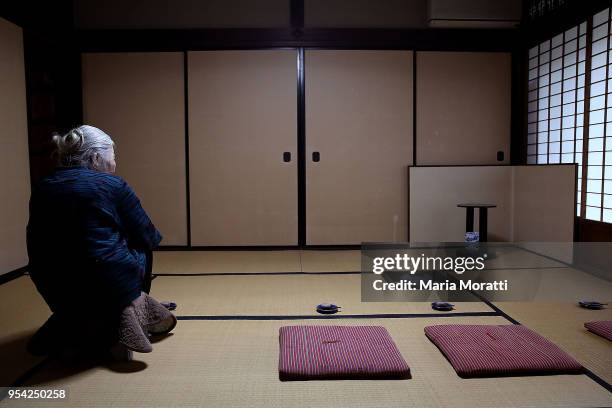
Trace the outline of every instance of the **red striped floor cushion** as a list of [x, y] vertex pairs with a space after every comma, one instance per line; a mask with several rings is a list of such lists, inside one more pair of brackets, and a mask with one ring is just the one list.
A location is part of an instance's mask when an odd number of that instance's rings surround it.
[[584, 324], [585, 328], [594, 333], [600, 336], [612, 341], [612, 321], [591, 321], [593, 322], [588, 322]]
[[425, 334], [442, 352], [447, 358], [459, 376], [466, 378], [473, 377], [536, 374], [545, 374], [576, 373], [582, 370], [581, 365], [570, 356], [557, 346], [540, 335], [521, 325], [452, 325], [425, 326]]
[[403, 358], [389, 334], [385, 328], [376, 326], [286, 326], [280, 328], [280, 345], [279, 376], [281, 380], [345, 379], [389, 378], [408, 378], [410, 374], [409, 366]]

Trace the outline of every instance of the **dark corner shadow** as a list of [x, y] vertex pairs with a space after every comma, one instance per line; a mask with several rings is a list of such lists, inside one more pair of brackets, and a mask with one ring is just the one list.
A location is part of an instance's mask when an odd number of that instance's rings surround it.
[[289, 382], [323, 381], [351, 381], [358, 380], [381, 381], [391, 381], [408, 380], [413, 378], [411, 373], [404, 375], [394, 375], [376, 376], [364, 374], [354, 375], [338, 375], [323, 377], [318, 377], [308, 378], [301, 376], [284, 375], [279, 373], [279, 380], [284, 383]]
[[145, 370], [148, 366], [146, 362], [138, 360], [134, 360], [130, 361], [108, 361], [102, 365], [110, 371], [117, 373], [123, 373], [125, 374], [139, 372]]
[[537, 370], [539, 371], [526, 370], [526, 371], [514, 373], [488, 373], [469, 375], [461, 375], [457, 374], [459, 378], [467, 380], [473, 379], [494, 378], [499, 378], [526, 377], [541, 377], [548, 376], [571, 375], [584, 375], [587, 373], [583, 370], [573, 370], [569, 371], [557, 370]]
[[97, 368], [103, 368], [115, 373], [126, 374], [139, 372], [144, 370], [149, 366], [143, 361], [136, 360], [128, 361], [114, 361], [107, 358], [83, 357], [75, 358], [77, 357], [49, 357], [45, 365], [27, 379], [24, 385], [32, 386], [33, 385], [42, 385], [64, 379], [67, 379]]
[[0, 338], [0, 358], [2, 362], [0, 370], [0, 381], [2, 386], [26, 386], [41, 385], [75, 376], [95, 368], [104, 368], [112, 372], [124, 374], [142, 371], [148, 367], [146, 363], [138, 360], [139, 353], [134, 353], [135, 360], [129, 361], [114, 361], [106, 357], [39, 357], [31, 355], [27, 350], [27, 344], [34, 331], [26, 331], [13, 336], [6, 340]]
[[171, 337], [175, 334], [171, 332], [172, 333], [160, 334], [152, 335], [150, 339], [150, 342], [153, 344], [162, 342]]
[[26, 346], [29, 339], [32, 335], [34, 330], [22, 332], [5, 338], [0, 339], [0, 360], [3, 364], [0, 364], [0, 386], [8, 386], [30, 369], [41, 362], [43, 358], [30, 355], [26, 350]]

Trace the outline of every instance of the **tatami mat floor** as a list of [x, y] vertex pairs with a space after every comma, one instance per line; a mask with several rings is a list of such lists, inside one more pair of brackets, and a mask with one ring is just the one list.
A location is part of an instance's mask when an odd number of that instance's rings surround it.
[[28, 339], [46, 320], [50, 313], [49, 309], [37, 292], [34, 285], [28, 276], [23, 276], [0, 286], [0, 310], [4, 313], [0, 323], [0, 362], [0, 386], [7, 386], [11, 384], [22, 374], [42, 359], [32, 356], [26, 352], [25, 346]]
[[[508, 320], [482, 301], [457, 303], [457, 317], [436, 318], [428, 302], [361, 303], [360, 298], [360, 276], [356, 273], [341, 274], [337, 272], [358, 272], [360, 268], [360, 251], [206, 251], [176, 252], [155, 252], [153, 294], [156, 298], [174, 300], [179, 304], [177, 315], [182, 319], [173, 334], [155, 345], [152, 354], [137, 354], [135, 362], [96, 366], [63, 366], [53, 361], [43, 362], [43, 366], [24, 378], [24, 373], [41, 361], [28, 355], [24, 348], [27, 337], [47, 318], [49, 311], [27, 275], [0, 286], [0, 306], [6, 313], [0, 324], [0, 357], [3, 362], [0, 372], [0, 385], [10, 385], [20, 376], [25, 385], [68, 388], [70, 398], [64, 401], [28, 402], [29, 406], [96, 407], [283, 407], [574, 407], [612, 406], [612, 393], [586, 375], [513, 377], [465, 380], [458, 377], [446, 359], [422, 333], [425, 325], [457, 323], [486, 324], [510, 324]], [[381, 325], [387, 328], [412, 369], [413, 379], [396, 381], [336, 381], [282, 382], [278, 380], [278, 330], [280, 326], [295, 324]], [[612, 379], [612, 344], [586, 331], [582, 326], [585, 321], [612, 319], [612, 311], [585, 311], [568, 302], [495, 302], [504, 312], [558, 344], [594, 373], [609, 383]], [[534, 273], [562, 274], [570, 283], [575, 272], [560, 263], [518, 250], [496, 258], [495, 269], [533, 268]], [[341, 305], [345, 315], [373, 315], [359, 318], [327, 320], [314, 312], [314, 304], [331, 300]], [[25, 406], [4, 398], [2, 406]], [[593, 281], [582, 285], [601, 287], [601, 282]], [[330, 274], [301, 274], [311, 272], [336, 272]], [[262, 275], [240, 275], [255, 272], [267, 273]]]
[[[257, 272], [274, 273], [297, 272], [328, 272], [361, 271], [361, 252], [357, 250], [289, 250], [285, 251], [159, 251], [154, 253], [154, 274], [195, 274], [218, 273], [252, 273]], [[557, 261], [528, 252], [519, 248], [491, 248], [491, 252], [496, 255], [487, 261], [487, 268], [496, 269], [539, 268], [562, 268], [567, 266]], [[427, 250], [414, 248], [413, 252], [417, 255]]]
[[[155, 279], [152, 286], [152, 295], [159, 299], [171, 299], [180, 305], [180, 315], [316, 315], [316, 304], [327, 302], [332, 302], [342, 307], [341, 314], [426, 313], [445, 313], [433, 311], [428, 302], [379, 302], [365, 303], [361, 302], [361, 278], [359, 274], [345, 275], [323, 274], [319, 275], [209, 276], [160, 276]], [[492, 312], [493, 310], [481, 301], [457, 303], [457, 312]]]
[[[279, 382], [277, 373], [278, 355], [278, 330], [280, 326], [296, 322], [200, 321], [181, 322], [175, 335], [156, 345], [153, 354], [141, 356], [143, 370], [125, 374], [117, 367], [100, 367], [62, 372], [62, 367], [50, 365], [31, 378], [29, 383], [51, 387], [69, 386], [70, 397], [67, 401], [32, 404], [38, 406], [79, 407], [94, 405], [120, 407], [320, 407], [421, 407], [434, 406], [449, 407], [540, 406], [553, 407], [606, 406], [612, 402], [612, 396], [584, 375], [573, 375], [464, 380], [459, 378], [439, 351], [422, 335], [425, 325], [444, 324], [447, 319], [414, 319], [396, 320], [364, 319], [342, 324], [385, 325], [412, 369], [412, 380]], [[472, 318], [455, 318], [454, 323], [504, 324], [504, 319], [497, 317], [487, 317], [476, 320]], [[319, 324], [333, 324], [327, 320]]]
[[[561, 347], [575, 357], [585, 366], [609, 383], [612, 383], [612, 342], [605, 339], [588, 331], [584, 327], [585, 322], [596, 320], [612, 320], [612, 309], [596, 310], [589, 310], [577, 307], [575, 303], [563, 302], [500, 302], [495, 303], [505, 312], [524, 325], [536, 331]], [[609, 297], [612, 292], [608, 292]]]

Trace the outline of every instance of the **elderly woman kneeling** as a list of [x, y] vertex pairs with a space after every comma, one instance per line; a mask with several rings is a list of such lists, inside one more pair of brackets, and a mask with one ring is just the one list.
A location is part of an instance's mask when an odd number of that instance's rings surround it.
[[149, 353], [152, 349], [149, 339], [150, 334], [166, 334], [176, 326], [176, 319], [164, 306], [147, 295], [150, 288], [152, 261], [151, 250], [158, 245], [162, 238], [141, 206], [140, 201], [124, 180], [114, 175], [115, 165], [114, 143], [106, 133], [92, 126], [81, 126], [62, 136], [53, 136], [59, 167], [33, 188], [30, 203], [30, 217], [27, 229], [27, 240], [30, 276], [53, 313], [49, 319], [30, 340], [29, 349], [34, 354], [55, 354], [70, 350], [89, 354], [113, 350], [123, 357], [130, 357], [130, 350]]

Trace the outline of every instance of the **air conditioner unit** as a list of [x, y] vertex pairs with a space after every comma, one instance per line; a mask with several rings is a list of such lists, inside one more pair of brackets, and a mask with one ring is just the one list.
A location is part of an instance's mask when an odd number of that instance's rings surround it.
[[428, 0], [428, 23], [430, 27], [435, 28], [511, 28], [516, 26], [520, 23], [521, 17], [521, 0]]

